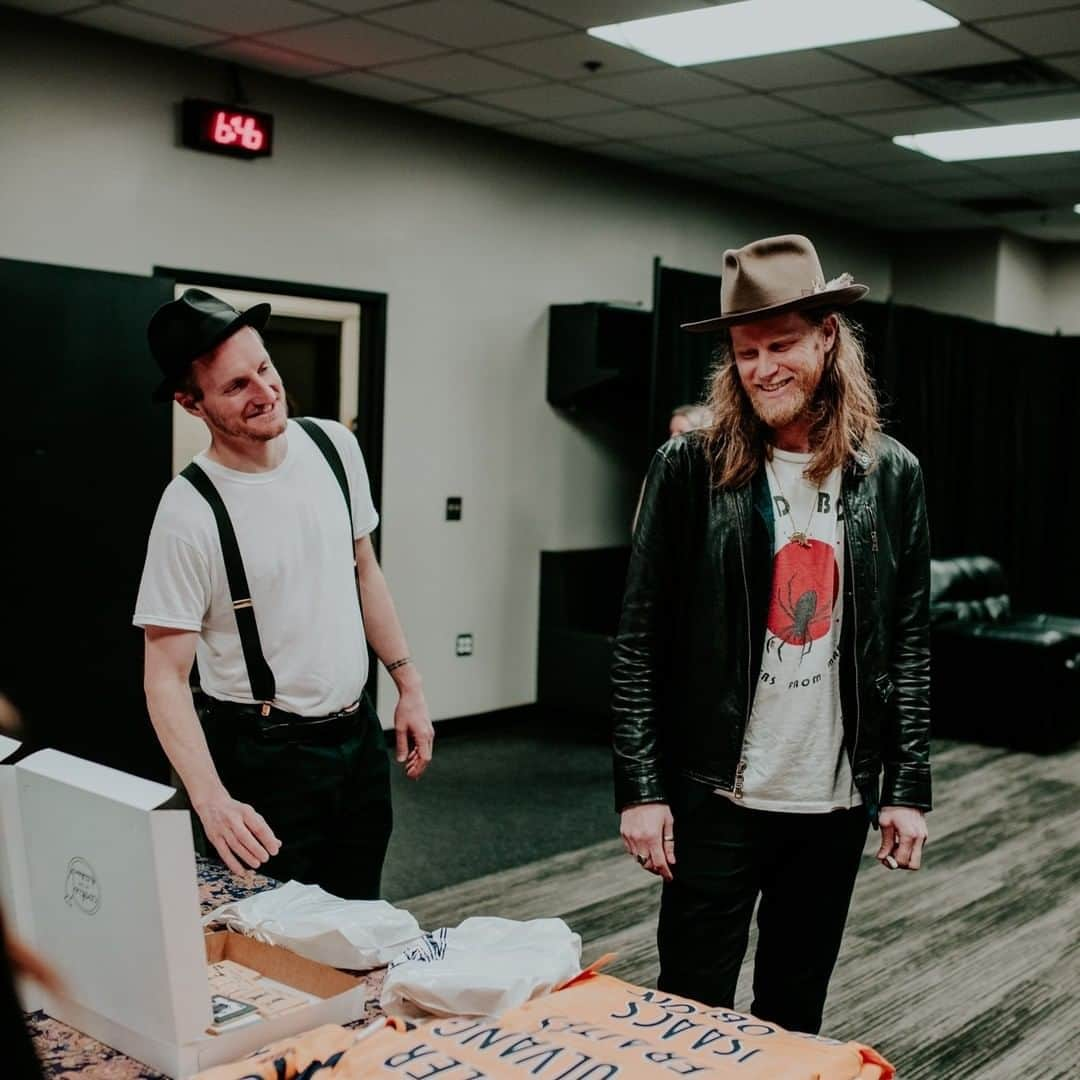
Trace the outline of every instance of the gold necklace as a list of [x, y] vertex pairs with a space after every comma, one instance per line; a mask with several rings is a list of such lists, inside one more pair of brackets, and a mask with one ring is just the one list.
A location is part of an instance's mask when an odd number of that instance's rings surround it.
[[[792, 531], [789, 536], [789, 541], [805, 548], [810, 548], [810, 541], [808, 537], [809, 528], [816, 508], [816, 493], [811, 501], [810, 513], [803, 529]], [[766, 464], [781, 496], [784, 500], [788, 507], [788, 514], [794, 525], [794, 504], [789, 500], [769, 459], [767, 459]]]

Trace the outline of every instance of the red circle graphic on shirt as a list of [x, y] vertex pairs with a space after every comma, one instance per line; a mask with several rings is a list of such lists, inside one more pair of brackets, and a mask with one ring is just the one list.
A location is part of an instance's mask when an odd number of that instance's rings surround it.
[[807, 546], [790, 542], [781, 548], [774, 558], [772, 594], [767, 623], [770, 632], [785, 643], [804, 647], [828, 633], [839, 586], [839, 572], [833, 547], [818, 540], [810, 539]]

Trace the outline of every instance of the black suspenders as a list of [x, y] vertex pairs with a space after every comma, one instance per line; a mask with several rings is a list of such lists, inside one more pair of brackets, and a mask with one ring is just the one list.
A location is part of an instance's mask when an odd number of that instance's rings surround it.
[[[276, 682], [262, 650], [251, 594], [233, 526], [219, 492], [205, 471], [192, 461], [180, 474], [200, 493], [210, 506], [218, 529], [229, 590], [253, 697], [262, 704], [262, 712], [266, 716], [276, 695]], [[351, 504], [348, 482], [341, 456], [324, 429], [309, 418], [297, 418], [296, 422], [308, 434], [328, 463], [342, 491], [348, 516], [350, 550], [354, 550]], [[361, 596], [357, 588], [358, 603]]]

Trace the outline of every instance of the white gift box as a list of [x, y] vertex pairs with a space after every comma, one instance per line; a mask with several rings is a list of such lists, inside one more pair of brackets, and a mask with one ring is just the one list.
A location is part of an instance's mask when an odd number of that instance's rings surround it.
[[[14, 766], [28, 891], [34, 914], [34, 940], [65, 981], [69, 997], [44, 999], [46, 1013], [177, 1079], [214, 1065], [235, 1060], [267, 1043], [327, 1023], [345, 1023], [361, 1016], [367, 995], [359, 979], [278, 948], [229, 933], [203, 934], [189, 811], [160, 808], [174, 795], [174, 789], [53, 750], [42, 750]], [[207, 963], [228, 958], [314, 997], [310, 1004], [216, 1035], [208, 1033], [211, 1013]]]
[[[17, 936], [27, 945], [32, 945], [35, 937], [31, 902], [27, 875], [14, 765], [10, 762], [21, 746], [21, 742], [0, 734], [0, 903], [9, 932]], [[17, 988], [22, 1006], [27, 1012], [42, 1008], [43, 998], [36, 985], [29, 980], [19, 979]]]

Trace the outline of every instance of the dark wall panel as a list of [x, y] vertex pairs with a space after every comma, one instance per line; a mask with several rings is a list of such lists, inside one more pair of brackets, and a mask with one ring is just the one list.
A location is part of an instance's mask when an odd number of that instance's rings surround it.
[[170, 475], [171, 423], [169, 407], [149, 400], [158, 376], [146, 346], [145, 327], [152, 310], [172, 297], [173, 281], [0, 259], [0, 305], [6, 338], [0, 361], [0, 491], [3, 501], [0, 559], [3, 602], [0, 685], [24, 712], [33, 740], [147, 775], [162, 775], [163, 761], [146, 718], [141, 685], [142, 638], [130, 622], [149, 529], [158, 498]]

